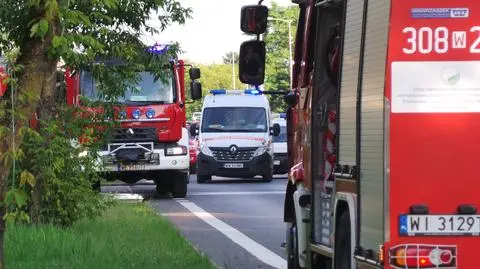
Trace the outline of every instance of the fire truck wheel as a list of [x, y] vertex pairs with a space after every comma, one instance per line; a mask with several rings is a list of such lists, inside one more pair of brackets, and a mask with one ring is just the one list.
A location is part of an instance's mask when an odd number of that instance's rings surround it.
[[264, 175], [262, 177], [262, 181], [267, 183], [272, 182], [273, 178], [273, 173], [268, 173], [270, 174]]
[[185, 198], [186, 196], [187, 190], [188, 174], [186, 173], [180, 173], [174, 177], [173, 187], [172, 194], [174, 198]]
[[342, 269], [351, 269], [351, 245], [350, 232], [351, 234], [350, 225], [350, 219], [349, 214], [347, 209], [340, 216], [338, 221], [338, 225], [336, 230], [335, 249], [335, 268]]
[[197, 173], [197, 183], [199, 184], [206, 183], [211, 181], [211, 176], [209, 175], [198, 175]]
[[289, 239], [288, 237], [290, 247], [289, 247], [288, 251], [289, 253], [288, 254], [287, 269], [303, 269], [299, 264], [298, 246], [298, 242], [297, 229], [296, 224], [292, 224], [294, 225], [289, 229]]

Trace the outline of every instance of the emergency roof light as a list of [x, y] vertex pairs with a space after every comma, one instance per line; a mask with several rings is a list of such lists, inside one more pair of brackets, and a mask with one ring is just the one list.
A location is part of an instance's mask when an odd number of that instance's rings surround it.
[[272, 113], [272, 118], [275, 119], [286, 119], [286, 113]]
[[216, 89], [215, 89], [209, 91], [213, 95], [243, 95], [241, 94], [248, 95], [260, 95], [263, 93], [259, 90], [255, 89], [237, 90]]
[[169, 49], [169, 45], [164, 45], [156, 43], [152, 46], [148, 47], [147, 51], [153, 54], [161, 55], [165, 54], [168, 50]]

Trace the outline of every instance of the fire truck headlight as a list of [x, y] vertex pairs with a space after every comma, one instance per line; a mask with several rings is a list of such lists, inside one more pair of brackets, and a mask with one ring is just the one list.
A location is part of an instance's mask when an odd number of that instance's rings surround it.
[[188, 148], [185, 146], [178, 146], [174, 147], [171, 147], [166, 149], [165, 155], [168, 156], [185, 155], [187, 155], [188, 151]]
[[200, 152], [204, 154], [205, 155], [209, 156], [213, 156], [213, 154], [209, 147], [203, 142], [201, 142], [200, 145]]
[[149, 119], [152, 119], [155, 115], [155, 110], [151, 108], [149, 108], [146, 113], [146, 117]]
[[132, 113], [132, 117], [135, 119], [139, 119], [141, 114], [140, 110], [139, 109], [135, 109]]

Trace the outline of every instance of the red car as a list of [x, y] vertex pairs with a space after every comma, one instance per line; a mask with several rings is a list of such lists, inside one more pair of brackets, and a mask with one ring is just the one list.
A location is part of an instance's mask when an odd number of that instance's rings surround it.
[[[198, 145], [197, 141], [197, 137], [193, 137], [189, 136], [189, 145], [190, 163], [190, 172], [191, 174], [195, 174], [196, 173], [196, 169], [197, 151], [197, 145]], [[191, 128], [190, 127], [190, 124], [187, 124], [187, 129]]]

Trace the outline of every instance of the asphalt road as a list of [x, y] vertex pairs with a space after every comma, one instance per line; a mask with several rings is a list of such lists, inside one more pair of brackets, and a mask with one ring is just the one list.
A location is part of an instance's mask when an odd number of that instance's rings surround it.
[[266, 268], [286, 268], [286, 256], [280, 245], [285, 239], [285, 226], [283, 222], [283, 211], [284, 193], [287, 177], [277, 177], [270, 183], [263, 183], [258, 179], [247, 180], [216, 178], [209, 184], [196, 184], [196, 177], [192, 174], [188, 190], [187, 197], [183, 199], [173, 199], [169, 197], [155, 195], [155, 187], [151, 182], [143, 181], [132, 186], [126, 185], [102, 186], [102, 192], [131, 193], [138, 194], [146, 198], [159, 213], [167, 217], [196, 248], [207, 255], [221, 268], [235, 269]]

